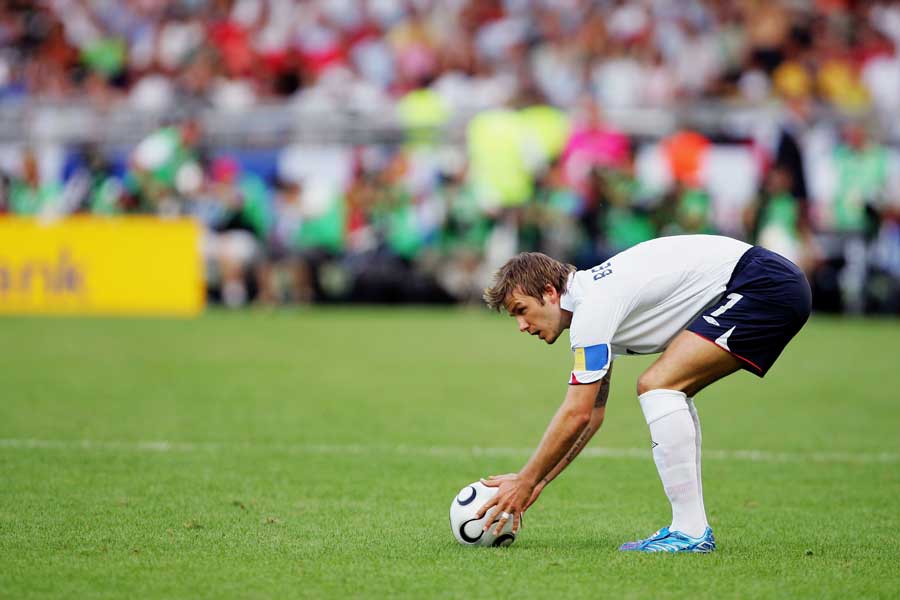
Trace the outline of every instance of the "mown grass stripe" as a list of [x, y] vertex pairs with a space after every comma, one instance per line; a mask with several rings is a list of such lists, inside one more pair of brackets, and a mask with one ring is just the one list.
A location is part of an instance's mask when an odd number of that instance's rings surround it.
[[[424, 457], [454, 457], [493, 456], [528, 457], [534, 449], [505, 447], [477, 447], [386, 445], [292, 444], [241, 442], [194, 442], [151, 440], [145, 441], [83, 440], [9, 439], [0, 439], [0, 449], [75, 450], [124, 451], [139, 452], [223, 452], [247, 450], [305, 454], [364, 455], [376, 453]], [[703, 458], [707, 460], [787, 463], [893, 463], [900, 462], [900, 453], [818, 452], [783, 452], [760, 450], [711, 450], [703, 450]], [[651, 450], [639, 448], [588, 448], [582, 451], [581, 456], [587, 458], [647, 459]]]

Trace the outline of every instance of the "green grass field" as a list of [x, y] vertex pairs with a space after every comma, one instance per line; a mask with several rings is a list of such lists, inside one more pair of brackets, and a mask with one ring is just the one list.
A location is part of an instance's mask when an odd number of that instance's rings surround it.
[[459, 547], [448, 530], [447, 509], [458, 489], [481, 476], [520, 468], [565, 392], [570, 359], [566, 339], [552, 348], [518, 333], [511, 319], [482, 311], [339, 309], [209, 314], [198, 320], [2, 319], [0, 332], [0, 598], [560, 597], [673, 598], [895, 598], [900, 596], [900, 321], [850, 321], [814, 318], [763, 382], [744, 372], [718, 383], [697, 398], [704, 434], [704, 492], [720, 549], [712, 555], [638, 555], [617, 553], [617, 545], [668, 524], [669, 510], [650, 456], [648, 436], [633, 389], [636, 377], [651, 357], [619, 359], [605, 425], [582, 456], [549, 488], [529, 513], [520, 539], [507, 550]]

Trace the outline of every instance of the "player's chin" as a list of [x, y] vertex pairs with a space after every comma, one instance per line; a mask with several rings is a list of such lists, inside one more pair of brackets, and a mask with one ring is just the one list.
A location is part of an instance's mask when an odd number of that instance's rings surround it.
[[558, 338], [558, 335], [553, 335], [546, 337], [542, 338], [548, 346], [549, 345], [553, 345]]

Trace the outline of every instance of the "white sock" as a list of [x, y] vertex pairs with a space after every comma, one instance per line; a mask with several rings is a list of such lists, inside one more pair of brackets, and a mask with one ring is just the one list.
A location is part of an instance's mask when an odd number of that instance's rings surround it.
[[686, 399], [694, 425], [695, 433], [696, 459], [697, 480], [701, 509], [705, 517], [705, 508], [702, 485], [701, 462], [701, 449], [702, 437], [699, 416], [691, 396]]
[[650, 430], [653, 447], [653, 456], [664, 488], [672, 508], [672, 521], [670, 529], [695, 537], [702, 535], [707, 526], [699, 485], [697, 436], [694, 423], [685, 394], [674, 390], [656, 389], [639, 396], [641, 407]]

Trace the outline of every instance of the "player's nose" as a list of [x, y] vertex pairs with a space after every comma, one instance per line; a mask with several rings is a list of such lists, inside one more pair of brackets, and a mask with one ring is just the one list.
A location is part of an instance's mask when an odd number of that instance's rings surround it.
[[517, 317], [517, 322], [519, 329], [520, 332], [525, 331], [528, 329], [528, 324], [525, 320], [525, 319], [521, 317]]

